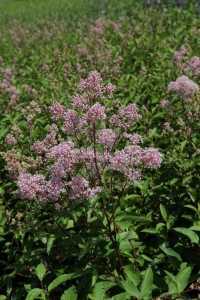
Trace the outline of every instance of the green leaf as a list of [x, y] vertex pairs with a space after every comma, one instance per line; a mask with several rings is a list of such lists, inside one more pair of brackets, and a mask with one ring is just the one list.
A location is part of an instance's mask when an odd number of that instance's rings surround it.
[[139, 273], [134, 272], [133, 267], [132, 265], [128, 265], [124, 267], [124, 271], [130, 281], [133, 282], [134, 285], [137, 286], [139, 285], [140, 281], [140, 277]]
[[46, 299], [44, 290], [43, 290], [39, 288], [35, 288], [31, 290], [30, 290], [28, 294], [29, 295], [27, 295], [25, 300], [34, 300], [39, 298], [40, 300], [42, 296], [42, 299], [44, 300]]
[[77, 291], [75, 286], [73, 286], [71, 287], [65, 291], [64, 292], [62, 295], [60, 300], [77, 300], [78, 298], [78, 296]]
[[6, 300], [8, 298], [4, 295], [0, 295], [0, 300]]
[[181, 256], [174, 250], [170, 248], [167, 248], [165, 244], [162, 244], [160, 247], [160, 248], [166, 255], [171, 256], [176, 258], [180, 261], [182, 261]]
[[53, 246], [54, 240], [55, 242], [55, 238], [53, 235], [49, 237], [47, 243], [47, 254], [49, 255]]
[[178, 287], [178, 292], [181, 293], [183, 292], [187, 285], [188, 285], [192, 270], [193, 269], [189, 266], [184, 269], [179, 271], [180, 272], [176, 275], [176, 279]]
[[68, 274], [63, 274], [54, 279], [49, 285], [48, 288], [48, 292], [50, 292], [63, 283], [69, 280], [71, 280], [80, 276], [81, 275], [79, 275], [75, 273], [72, 273]]
[[151, 299], [151, 296], [153, 288], [153, 272], [150, 266], [145, 272], [144, 278], [141, 285], [141, 298], [144, 299]]
[[200, 231], [200, 226], [199, 225], [195, 225], [189, 228], [192, 230], [195, 231]]
[[188, 228], [177, 227], [175, 228], [174, 229], [174, 230], [186, 236], [190, 239], [192, 243], [194, 243], [198, 244], [199, 242], [199, 238], [197, 234], [195, 232]]
[[176, 277], [174, 275], [167, 271], [164, 272], [167, 274], [166, 280], [168, 287], [168, 292], [170, 295], [177, 294], [178, 292], [178, 286], [176, 281]]
[[162, 217], [165, 222], [167, 222], [168, 219], [167, 212], [164, 205], [160, 204], [160, 210]]
[[100, 281], [102, 282], [97, 282], [94, 287], [92, 295], [93, 296], [95, 300], [105, 300], [106, 296], [106, 292], [112, 287], [116, 284], [110, 281]]
[[132, 281], [128, 280], [124, 280], [123, 282], [122, 280], [122, 285], [126, 292], [131, 296], [133, 296], [137, 298], [140, 298], [140, 293], [138, 289]]
[[112, 297], [110, 300], [129, 300], [130, 299], [130, 295], [128, 293], [124, 292], [122, 293], [121, 293]]
[[36, 274], [40, 281], [42, 281], [45, 276], [46, 272], [46, 268], [44, 264], [42, 263], [40, 263], [36, 268], [35, 270]]

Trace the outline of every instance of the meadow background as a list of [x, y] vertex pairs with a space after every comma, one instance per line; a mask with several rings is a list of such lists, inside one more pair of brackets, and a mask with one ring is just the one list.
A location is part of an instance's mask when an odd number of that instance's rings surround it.
[[[198, 299], [200, 292], [200, 205], [199, 201], [200, 171], [200, 122], [200, 95], [198, 86], [200, 75], [200, 1], [92, 0], [0, 0], [0, 7], [0, 289], [0, 300], [66, 299], [117, 300], [141, 299]], [[113, 83], [115, 90], [102, 98], [110, 116], [118, 110], [132, 104], [136, 106], [141, 117], [131, 123], [128, 129], [129, 134], [137, 133], [142, 136], [142, 147], [157, 149], [150, 168], [141, 167], [143, 175], [140, 179], [131, 181], [121, 191], [120, 186], [126, 176], [116, 170], [102, 174], [101, 194], [88, 199], [71, 200], [66, 191], [55, 201], [44, 201], [36, 194], [32, 196], [27, 192], [37, 187], [27, 186], [26, 195], [22, 195], [19, 177], [25, 171], [32, 174], [43, 174], [47, 178], [52, 161], [47, 161], [45, 154], [37, 153], [35, 143], [43, 140], [47, 149], [74, 137], [64, 132], [62, 120], [58, 118], [59, 110], [71, 108], [72, 96], [81, 94], [78, 88], [79, 82], [92, 74], [98, 82], [99, 75], [91, 71], [98, 71], [105, 86]], [[187, 76], [180, 88], [170, 88], [169, 83], [183, 75]], [[78, 142], [78, 146], [90, 146], [87, 134]], [[127, 141], [123, 140], [118, 143], [116, 151], [125, 148]], [[114, 183], [111, 192], [107, 192], [106, 185], [110, 180]], [[100, 130], [110, 122], [103, 125], [99, 119], [97, 125]], [[104, 151], [101, 144], [97, 151]], [[89, 90], [83, 90], [89, 96]], [[131, 119], [126, 118], [127, 125]]]

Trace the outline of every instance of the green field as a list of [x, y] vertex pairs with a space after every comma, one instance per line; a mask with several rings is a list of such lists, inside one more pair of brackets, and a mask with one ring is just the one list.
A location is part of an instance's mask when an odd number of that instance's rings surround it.
[[0, 300], [32, 300], [36, 299], [55, 300], [148, 300], [199, 299], [200, 289], [200, 206], [199, 197], [200, 175], [200, 122], [200, 10], [198, 1], [154, 0], [0, 0], [0, 271]]

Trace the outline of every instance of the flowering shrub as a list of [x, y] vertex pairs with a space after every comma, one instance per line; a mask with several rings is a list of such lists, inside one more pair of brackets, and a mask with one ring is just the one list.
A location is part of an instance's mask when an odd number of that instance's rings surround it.
[[[151, 148], [142, 148], [139, 144], [141, 140], [140, 136], [136, 134], [131, 134], [134, 124], [141, 117], [135, 104], [130, 104], [113, 113], [111, 109], [107, 109], [104, 105], [106, 98], [111, 97], [115, 87], [111, 84], [104, 84], [100, 74], [96, 70], [89, 74], [87, 78], [80, 81], [79, 89], [80, 93], [75, 96], [72, 101], [72, 108], [68, 109], [58, 103], [54, 103], [50, 108], [52, 119], [60, 121], [60, 129], [67, 137], [59, 143], [56, 140], [56, 136], [52, 136], [46, 145], [47, 137], [42, 141], [36, 141], [33, 145], [33, 149], [38, 155], [42, 155], [47, 170], [42, 170], [45, 175], [32, 175], [24, 171], [19, 173], [18, 184], [21, 196], [28, 199], [49, 200], [58, 201], [60, 197], [70, 199], [87, 199], [93, 197], [106, 188], [110, 181], [115, 185], [115, 177], [121, 176], [121, 184], [118, 183], [118, 188], [123, 189], [124, 186], [128, 187], [134, 181], [139, 180], [142, 176], [142, 169], [149, 168], [158, 168], [161, 163], [161, 155], [157, 149]], [[109, 177], [105, 182], [104, 175], [109, 172]]]
[[62, 300], [67, 299], [94, 300], [105, 299], [148, 300], [197, 299], [199, 292], [199, 229], [200, 219], [198, 194], [199, 180], [199, 119], [200, 115], [199, 86], [199, 21], [196, 4], [189, 1], [92, 1], [88, 0], [66, 1], [37, 1], [0, 3], [1, 44], [0, 49], [0, 266], [0, 299], [29, 299]]

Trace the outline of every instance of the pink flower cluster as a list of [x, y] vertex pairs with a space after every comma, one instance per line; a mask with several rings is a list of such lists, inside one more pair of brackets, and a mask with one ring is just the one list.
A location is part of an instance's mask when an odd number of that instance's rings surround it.
[[99, 72], [95, 71], [91, 71], [86, 79], [81, 79], [79, 86], [80, 90], [80, 91], [84, 92], [88, 95], [89, 99], [94, 98], [102, 97], [104, 94], [111, 95], [112, 95], [113, 92], [115, 88], [111, 83], [104, 85], [103, 82], [102, 78]]
[[45, 187], [46, 185], [44, 176], [40, 175], [32, 175], [28, 173], [21, 173], [19, 176], [18, 180], [18, 184], [20, 191], [20, 193], [23, 198], [30, 199], [37, 198], [43, 196], [45, 193]]
[[170, 82], [168, 86], [168, 90], [169, 92], [173, 92], [177, 93], [177, 94], [185, 99], [191, 98], [196, 93], [199, 91], [199, 86], [194, 81], [190, 80], [187, 76], [183, 75], [182, 75], [174, 81]]
[[95, 103], [94, 105], [89, 108], [86, 114], [87, 121], [94, 124], [96, 121], [105, 119], [106, 118], [105, 111], [105, 107], [103, 106], [99, 103]]
[[49, 129], [49, 131], [45, 138], [44, 139], [40, 141], [36, 141], [32, 146], [32, 150], [39, 155], [44, 155], [52, 146], [57, 144], [57, 133], [58, 127], [53, 124]]
[[122, 128], [126, 130], [130, 128], [136, 122], [141, 118], [141, 116], [138, 111], [136, 104], [129, 104], [128, 106], [120, 108], [119, 111], [117, 115], [115, 114], [111, 117], [110, 121], [112, 125]]
[[179, 67], [180, 65], [183, 61], [184, 58], [188, 51], [186, 47], [182, 46], [179, 50], [176, 51], [174, 55], [173, 60]]
[[117, 136], [115, 132], [113, 131], [115, 130], [110, 129], [106, 128], [108, 129], [103, 129], [99, 130], [98, 135], [98, 142], [103, 145], [109, 149], [111, 149], [113, 146], [117, 138]]
[[7, 69], [2, 69], [2, 75], [3, 79], [0, 83], [0, 93], [1, 91], [9, 96], [9, 100], [8, 107], [9, 108], [16, 105], [19, 99], [19, 96], [20, 94], [18, 90], [15, 85], [13, 85], [14, 72], [13, 71], [11, 68], [5, 68]]
[[185, 69], [186, 73], [187, 71], [191, 72], [193, 76], [197, 77], [200, 76], [200, 57], [195, 56], [191, 58], [185, 65], [184, 71]]
[[[80, 89], [81, 93], [72, 98], [72, 108], [67, 109], [58, 103], [54, 103], [50, 109], [53, 119], [59, 121], [57, 127], [54, 125], [43, 141], [36, 141], [33, 146], [33, 150], [44, 159], [44, 168], [41, 174], [47, 174], [47, 178], [42, 175], [32, 175], [28, 173], [21, 173], [18, 179], [18, 185], [21, 193], [26, 199], [53, 200], [57, 201], [64, 194], [70, 199], [88, 199], [97, 195], [104, 189], [103, 176], [104, 172], [109, 170], [114, 182], [117, 178], [114, 176], [121, 176], [123, 182], [127, 180], [130, 183], [142, 177], [142, 169], [147, 168], [156, 168], [160, 167], [161, 161], [161, 155], [157, 149], [153, 148], [143, 149], [140, 145], [142, 142], [142, 137], [136, 133], [132, 133], [132, 127], [141, 117], [136, 105], [132, 103], [122, 107], [113, 113], [112, 109], [107, 109], [104, 103], [105, 96], [109, 96], [113, 93], [114, 87], [110, 84], [104, 84], [100, 74], [96, 71], [90, 73], [88, 77], [80, 81]], [[57, 139], [59, 128], [61, 129], [61, 133], [67, 133], [67, 137]]]
[[76, 176], [72, 178], [72, 179], [69, 183], [70, 189], [71, 187], [70, 194], [71, 195], [69, 195], [71, 199], [85, 199], [95, 197], [101, 190], [101, 188], [100, 187], [90, 188], [89, 183], [84, 177], [80, 176]]
[[168, 107], [170, 103], [169, 104], [169, 100], [163, 99], [160, 101], [160, 107], [163, 108], [167, 108]]
[[142, 149], [140, 146], [136, 145], [131, 145], [126, 147], [122, 150], [115, 153], [111, 159], [111, 169], [116, 170], [121, 172], [131, 180], [137, 180], [141, 178], [141, 172], [139, 167], [143, 166], [147, 168], [156, 168], [160, 167], [162, 159], [160, 153], [157, 149], [153, 148]]
[[13, 145], [17, 144], [17, 140], [16, 139], [12, 134], [8, 134], [5, 139], [5, 143], [9, 145]]
[[64, 106], [59, 103], [60, 102], [55, 102], [50, 108], [50, 112], [52, 116], [53, 119], [56, 120], [62, 119], [62, 118], [64, 114], [65, 110]]
[[61, 180], [59, 178], [55, 177], [54, 177], [48, 181], [47, 181], [43, 175], [32, 175], [29, 173], [21, 173], [18, 178], [18, 185], [20, 192], [21, 197], [29, 200], [36, 199], [40, 201], [43, 200], [47, 201], [48, 200], [52, 200], [57, 201], [63, 188], [63, 184]]

